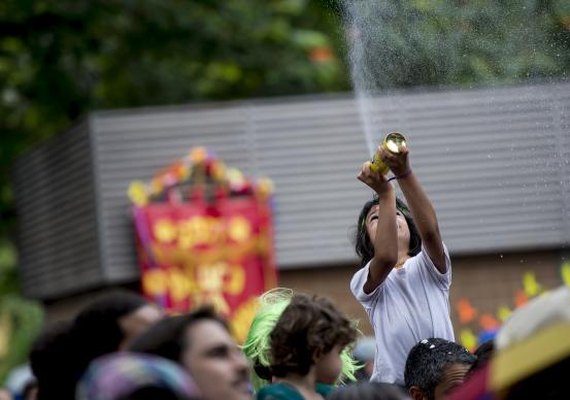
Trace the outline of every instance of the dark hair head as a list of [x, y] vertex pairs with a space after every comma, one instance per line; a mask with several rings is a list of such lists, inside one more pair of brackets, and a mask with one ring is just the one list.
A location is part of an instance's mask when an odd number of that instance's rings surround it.
[[32, 367], [38, 380], [38, 398], [43, 399], [51, 398], [68, 399], [74, 399], [75, 385], [92, 360], [102, 355], [117, 351], [124, 337], [119, 321], [123, 317], [128, 315], [148, 303], [144, 298], [134, 293], [123, 291], [116, 291], [92, 303], [82, 310], [72, 322], [62, 323], [54, 327], [38, 338], [30, 356]]
[[43, 331], [33, 343], [29, 357], [30, 366], [33, 374], [37, 380], [38, 390], [38, 400], [44, 400], [55, 399], [70, 400], [74, 399], [75, 389], [75, 384], [79, 378], [82, 371], [77, 371], [74, 367], [73, 359], [74, 353], [73, 339], [71, 335], [71, 323], [67, 321], [63, 321], [55, 324]]
[[82, 343], [81, 352], [85, 359], [86, 365], [95, 358], [105, 354], [117, 351], [125, 336], [120, 324], [121, 319], [135, 312], [140, 308], [149, 304], [148, 300], [137, 294], [129, 291], [117, 290], [95, 301], [89, 305], [78, 314], [74, 321], [73, 328], [73, 333], [76, 337], [78, 342]]
[[436, 338], [429, 338], [418, 342], [410, 351], [407, 358], [404, 375], [405, 384], [408, 389], [413, 386], [418, 387], [429, 399], [433, 399], [435, 388], [440, 382], [444, 369], [453, 364], [463, 364], [471, 366], [477, 358], [461, 345], [444, 339]]
[[[379, 203], [379, 199], [375, 196], [373, 199], [365, 203], [359, 215], [354, 239], [355, 251], [361, 260], [360, 267], [364, 267], [374, 256], [374, 246], [372, 241], [368, 234], [366, 223], [366, 218], [372, 207]], [[396, 198], [396, 207], [403, 215], [407, 223], [410, 234], [410, 238], [408, 256], [416, 256], [421, 250], [421, 239], [407, 206], [400, 198]]]
[[349, 320], [327, 299], [315, 296], [311, 297], [303, 294], [296, 294], [281, 315], [270, 335], [271, 347], [271, 373], [277, 377], [283, 377], [291, 373], [297, 373], [303, 376], [307, 375], [311, 366], [315, 364], [316, 358], [329, 352], [337, 345], [344, 347], [356, 339], [357, 331], [353, 323]]
[[374, 382], [359, 382], [359, 383], [342, 387], [332, 392], [327, 398], [327, 400], [408, 400], [410, 399], [404, 391], [398, 386], [394, 384]]
[[187, 341], [187, 329], [196, 322], [204, 320], [213, 320], [220, 323], [229, 333], [230, 330], [225, 320], [220, 317], [211, 307], [205, 307], [190, 313], [166, 318], [159, 321], [142, 334], [135, 338], [128, 346], [128, 350], [136, 352], [156, 355], [176, 362], [180, 361], [184, 352], [190, 345]]

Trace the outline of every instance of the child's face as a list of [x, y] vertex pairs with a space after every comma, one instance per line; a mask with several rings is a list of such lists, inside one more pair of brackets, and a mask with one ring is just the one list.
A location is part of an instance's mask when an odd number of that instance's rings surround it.
[[319, 358], [315, 364], [316, 372], [316, 379], [318, 383], [328, 384], [331, 385], [335, 383], [339, 376], [342, 370], [342, 361], [340, 355], [342, 349], [340, 345], [336, 345], [327, 353], [323, 355]]
[[[398, 210], [396, 212], [396, 220], [398, 236], [398, 241], [400, 245], [404, 246], [407, 250], [409, 246], [410, 237], [410, 233], [408, 225], [406, 220], [403, 214]], [[378, 219], [378, 213], [379, 205], [374, 205], [370, 210], [366, 218], [366, 225], [368, 236], [372, 242], [376, 236], [376, 232]]]

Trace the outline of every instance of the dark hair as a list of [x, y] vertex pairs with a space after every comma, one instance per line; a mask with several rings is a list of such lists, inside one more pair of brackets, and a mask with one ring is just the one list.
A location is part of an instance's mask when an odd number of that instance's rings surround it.
[[258, 358], [256, 358], [253, 363], [253, 368], [256, 375], [260, 378], [268, 382], [271, 382], [273, 376], [272, 374], [271, 367], [263, 365]]
[[429, 338], [418, 342], [409, 352], [406, 362], [404, 375], [405, 385], [408, 389], [413, 386], [418, 387], [429, 400], [434, 398], [435, 387], [439, 384], [445, 369], [452, 364], [460, 364], [471, 365], [477, 360], [475, 356], [462, 346], [454, 342], [439, 338]]
[[[354, 239], [355, 251], [361, 260], [360, 264], [360, 268], [364, 267], [374, 256], [374, 246], [372, 241], [368, 234], [366, 222], [367, 215], [374, 205], [379, 204], [379, 199], [375, 196], [373, 199], [365, 203], [359, 215]], [[401, 212], [407, 223], [410, 234], [410, 238], [408, 255], [413, 256], [417, 255], [421, 250], [421, 238], [411, 216], [409, 209], [406, 205], [400, 198], [396, 198], [396, 209]]]
[[492, 357], [495, 351], [494, 340], [488, 340], [480, 345], [475, 351], [474, 354], [476, 358], [475, 362], [471, 366], [467, 374], [472, 374], [472, 373], [486, 365], [487, 363]]
[[303, 376], [307, 375], [311, 367], [316, 362], [315, 358], [332, 350], [335, 345], [345, 346], [351, 343], [356, 339], [357, 331], [352, 322], [348, 319], [328, 300], [321, 297], [298, 294], [293, 296], [290, 303], [283, 311], [270, 335], [271, 347], [271, 374], [277, 377], [284, 377], [290, 373], [297, 373]]
[[123, 317], [129, 315], [143, 306], [150, 303], [142, 297], [132, 292], [121, 290], [116, 290], [84, 307], [72, 322], [61, 324], [48, 331], [38, 339], [30, 355], [35, 375], [38, 379], [38, 396], [40, 400], [50, 398], [73, 399], [77, 382], [92, 360], [102, 355], [117, 351], [124, 337], [119, 321]]
[[504, 400], [532, 400], [536, 399], [547, 400], [558, 400], [568, 398], [568, 390], [566, 384], [568, 377], [568, 372], [570, 369], [570, 355], [567, 355], [566, 357], [550, 365], [544, 367], [519, 381], [514, 383], [508, 390]]
[[49, 327], [42, 332], [33, 343], [29, 357], [30, 366], [33, 374], [37, 381], [38, 392], [37, 395], [38, 400], [47, 400], [51, 399], [72, 400], [75, 398], [75, 384], [81, 375], [82, 371], [77, 371], [74, 367], [73, 358], [74, 354], [71, 333], [71, 322], [67, 321], [60, 321]]
[[211, 307], [204, 307], [184, 315], [180, 315], [166, 318], [159, 321], [143, 333], [137, 337], [129, 344], [128, 349], [130, 351], [156, 355], [176, 362], [180, 362], [183, 354], [191, 343], [187, 343], [187, 329], [196, 322], [204, 320], [213, 320], [219, 323], [230, 333], [230, 329], [225, 320], [220, 317]]
[[146, 305], [150, 304], [144, 297], [132, 292], [121, 290], [116, 290], [93, 302], [80, 312], [75, 319], [73, 325], [73, 334], [77, 339], [81, 347], [79, 350], [81, 355], [84, 360], [84, 369], [94, 359], [98, 357], [118, 350], [125, 336], [120, 324], [120, 319], [131, 314]]
[[376, 382], [359, 382], [359, 383], [342, 387], [334, 391], [327, 396], [327, 400], [406, 400], [410, 399], [406, 393], [397, 385], [393, 384]]

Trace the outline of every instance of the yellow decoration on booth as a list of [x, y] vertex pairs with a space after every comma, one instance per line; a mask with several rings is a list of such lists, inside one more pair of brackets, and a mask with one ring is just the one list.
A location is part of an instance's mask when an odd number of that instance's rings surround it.
[[147, 271], [142, 275], [142, 284], [145, 292], [153, 296], [157, 295], [161, 295], [165, 294], [167, 287], [167, 276], [163, 270], [156, 269]]
[[203, 237], [208, 233], [208, 227], [205, 221], [205, 218], [198, 216], [190, 219], [178, 222], [179, 232], [178, 243], [178, 247], [182, 249], [186, 249], [191, 248], [203, 241]]
[[504, 305], [503, 305], [498, 309], [497, 314], [498, 319], [502, 322], [504, 322], [509, 318], [512, 313], [512, 310], [506, 306]]
[[232, 265], [230, 268], [230, 280], [226, 288], [226, 292], [231, 295], [238, 295], [242, 293], [244, 289], [246, 276], [244, 269], [241, 265]]
[[132, 203], [138, 206], [145, 206], [148, 202], [148, 198], [146, 188], [143, 182], [139, 181], [133, 181], [129, 186], [128, 191], [128, 195]]
[[174, 302], [180, 302], [185, 300], [189, 297], [190, 291], [190, 283], [189, 278], [185, 276], [181, 270], [177, 269], [171, 269], [169, 274], [168, 281], [168, 286], [171, 297]]
[[196, 281], [201, 290], [202, 291], [196, 295], [196, 302], [199, 304], [211, 304], [220, 313], [224, 315], [229, 314], [229, 306], [223, 296], [224, 284], [224, 276], [228, 273], [228, 268], [227, 264], [223, 262], [213, 264], [200, 266], [196, 272]]
[[259, 302], [258, 297], [254, 296], [241, 304], [236, 310], [230, 322], [233, 334], [236, 340], [239, 344], [244, 344], [252, 322], [259, 307]]
[[475, 349], [477, 345], [477, 338], [474, 334], [470, 329], [463, 329], [460, 333], [460, 343], [466, 348], [471, 351]]
[[169, 243], [175, 240], [177, 235], [177, 230], [175, 225], [170, 220], [166, 219], [162, 219], [157, 222], [154, 227], [153, 231], [154, 235], [159, 242], [164, 243]]
[[156, 178], [152, 180], [150, 184], [150, 192], [152, 195], [156, 195], [162, 192], [163, 188], [163, 186], [161, 180], [157, 178]]
[[567, 286], [570, 287], [570, 261], [566, 261], [562, 264], [561, 269], [561, 275], [563, 283]]
[[532, 272], [526, 272], [523, 277], [523, 286], [525, 294], [529, 297], [534, 297], [541, 293], [543, 290], [541, 286], [538, 282], [534, 273]]
[[258, 182], [258, 187], [259, 193], [263, 196], [268, 196], [272, 194], [274, 190], [274, 185], [272, 180], [268, 178], [260, 178]]
[[223, 180], [225, 176], [225, 172], [226, 168], [224, 163], [220, 161], [213, 163], [211, 173], [214, 179], [219, 182], [223, 181]]
[[190, 153], [190, 157], [192, 164], [199, 164], [206, 160], [207, 156], [207, 152], [205, 148], [203, 147], [196, 147], [192, 149]]
[[187, 249], [199, 245], [206, 244], [210, 245], [220, 243], [224, 237], [224, 231], [221, 220], [218, 218], [203, 216], [196, 216], [178, 223], [179, 236], [178, 239], [178, 247], [181, 249]]
[[240, 187], [244, 185], [245, 181], [245, 179], [241, 171], [235, 168], [229, 168], [226, 173], [226, 177], [228, 180], [231, 187]]
[[245, 241], [251, 237], [251, 227], [249, 222], [246, 218], [242, 217], [237, 217], [232, 219], [231, 220], [229, 226], [229, 235], [231, 239], [237, 242], [241, 242]]

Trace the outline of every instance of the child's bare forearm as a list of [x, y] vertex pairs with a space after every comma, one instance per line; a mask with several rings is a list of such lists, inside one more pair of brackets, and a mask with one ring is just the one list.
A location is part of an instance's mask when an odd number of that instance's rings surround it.
[[371, 262], [370, 269], [369, 283], [372, 289], [382, 283], [397, 262], [398, 256], [398, 239], [396, 217], [395, 194], [394, 190], [389, 183], [384, 183], [390, 187], [386, 190], [378, 193], [380, 206], [377, 212], [378, 218], [376, 232], [373, 243], [374, 245], [374, 256]]
[[434, 207], [433, 206], [427, 195], [414, 173], [413, 173], [402, 179], [398, 180], [401, 189], [405, 197], [415, 223], [422, 239], [426, 238], [435, 234], [439, 234], [437, 219]]
[[415, 223], [425, 248], [428, 254], [440, 272], [445, 272], [445, 256], [442, 241], [435, 210], [427, 194], [413, 172], [407, 176], [398, 180], [401, 189], [405, 197]]

